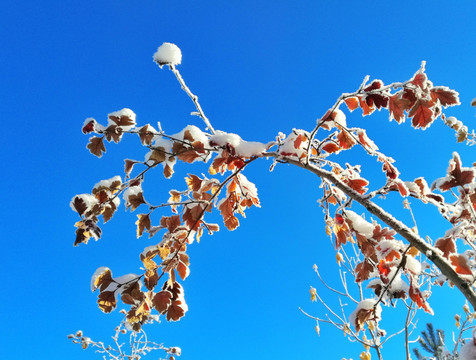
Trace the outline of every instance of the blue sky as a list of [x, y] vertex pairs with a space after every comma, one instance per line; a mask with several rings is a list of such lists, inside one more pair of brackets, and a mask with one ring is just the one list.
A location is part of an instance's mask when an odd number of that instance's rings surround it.
[[[107, 340], [120, 319], [120, 314], [104, 315], [96, 308], [96, 296], [89, 291], [89, 278], [98, 266], [108, 265], [116, 275], [139, 271], [139, 252], [152, 242], [135, 238], [135, 215], [122, 211], [105, 227], [101, 241], [73, 249], [75, 215], [67, 204], [75, 194], [89, 192], [97, 181], [122, 174], [123, 158], [142, 158], [143, 150], [135, 139], [109, 147], [103, 159], [94, 158], [86, 149], [87, 139], [80, 131], [84, 119], [91, 116], [103, 122], [108, 113], [127, 107], [134, 110], [140, 124], [161, 122], [166, 131], [174, 134], [190, 123], [201, 126], [197, 118], [189, 115], [194, 108], [169, 71], [159, 69], [152, 61], [153, 52], [166, 40], [182, 48], [183, 60], [179, 70], [200, 101], [215, 128], [240, 134], [244, 139], [268, 142], [279, 132], [299, 128], [310, 130], [341, 93], [356, 90], [366, 74], [387, 82], [408, 80], [425, 59], [430, 81], [459, 90], [462, 106], [446, 111], [475, 128], [475, 110], [469, 105], [476, 92], [474, 1], [460, 1], [457, 6], [446, 1], [419, 2], [345, 1], [173, 1], [17, 1], [2, 5], [0, 72], [0, 96], [4, 126], [0, 136], [3, 150], [2, 203], [3, 250], [0, 256], [3, 274], [0, 343], [0, 358], [94, 359], [93, 355], [68, 342], [66, 335], [80, 329], [97, 340]], [[183, 359], [240, 359], [245, 357], [282, 359], [357, 358], [361, 348], [349, 344], [334, 328], [322, 326], [320, 338], [313, 331], [315, 323], [298, 312], [298, 306], [315, 315], [324, 311], [309, 299], [308, 286], [319, 284], [311, 267], [316, 263], [331, 282], [337, 281], [334, 252], [324, 233], [322, 213], [316, 202], [320, 195], [317, 178], [289, 166], [278, 166], [272, 174], [268, 170], [270, 163], [263, 160], [247, 170], [245, 175], [257, 185], [263, 208], [250, 210], [237, 231], [219, 233], [190, 248], [191, 274], [184, 284], [189, 313], [178, 323], [158, 325], [149, 333], [156, 341], [183, 347]], [[348, 124], [366, 128], [384, 153], [395, 158], [404, 180], [424, 176], [430, 181], [443, 175], [453, 151], [459, 151], [466, 167], [475, 161], [475, 149], [456, 143], [453, 132], [439, 121], [427, 131], [411, 131], [409, 124], [389, 123], [385, 112], [363, 119], [358, 110], [348, 117]], [[462, 304], [457, 293], [436, 291], [431, 304], [438, 315], [430, 319], [437, 326], [452, 330], [454, 310], [447, 311], [449, 295], [459, 310]], [[421, 220], [420, 232], [433, 238], [441, 236], [448, 226], [434, 221], [431, 208], [416, 207], [417, 218]], [[170, 187], [179, 188], [189, 168], [178, 164], [173, 181], [155, 177], [149, 186], [167, 192]], [[347, 159], [354, 164], [368, 161], [358, 150]], [[402, 220], [409, 221], [409, 214], [401, 213]], [[205, 166], [193, 171], [206, 172]]]

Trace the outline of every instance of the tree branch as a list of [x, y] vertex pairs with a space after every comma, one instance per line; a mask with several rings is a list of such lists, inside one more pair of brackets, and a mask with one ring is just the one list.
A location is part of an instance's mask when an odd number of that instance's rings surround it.
[[308, 163], [302, 163], [291, 158], [285, 157], [278, 153], [273, 152], [263, 154], [262, 156], [273, 157], [293, 165], [303, 168], [332, 183], [340, 190], [348, 196], [362, 205], [371, 213], [394, 230], [422, 253], [439, 268], [443, 275], [456, 286], [472, 306], [476, 310], [476, 294], [469, 282], [458, 275], [451, 265], [443, 256], [439, 255], [438, 251], [415, 233], [407, 226], [388, 213], [379, 206], [366, 197], [361, 195], [340, 180], [335, 174]]

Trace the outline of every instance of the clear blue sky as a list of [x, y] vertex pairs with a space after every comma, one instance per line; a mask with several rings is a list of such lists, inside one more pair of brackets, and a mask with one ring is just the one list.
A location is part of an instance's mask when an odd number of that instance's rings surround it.
[[[471, 1], [394, 2], [374, 1], [196, 1], [122, 0], [44, 1], [18, 0], [2, 4], [0, 72], [0, 98], [4, 128], [0, 135], [2, 147], [2, 251], [0, 257], [3, 275], [0, 339], [0, 358], [94, 359], [95, 355], [71, 344], [65, 336], [80, 329], [97, 340], [107, 340], [120, 319], [118, 312], [108, 315], [101, 314], [89, 289], [90, 276], [98, 266], [108, 265], [116, 275], [139, 271], [139, 251], [152, 243], [145, 238], [135, 239], [135, 216], [122, 211], [105, 227], [101, 241], [73, 249], [76, 216], [67, 205], [74, 194], [88, 192], [97, 181], [122, 174], [123, 158], [142, 158], [142, 150], [134, 139], [118, 146], [110, 145], [103, 159], [96, 159], [85, 150], [87, 139], [80, 130], [86, 116], [104, 120], [108, 113], [127, 107], [135, 110], [140, 124], [161, 122], [166, 131], [175, 133], [189, 123], [202, 124], [188, 114], [195, 110], [169, 71], [161, 70], [152, 62], [152, 55], [162, 42], [173, 42], [182, 49], [183, 59], [180, 69], [216, 129], [238, 133], [245, 139], [266, 142], [295, 127], [310, 130], [341, 93], [356, 90], [366, 73], [387, 82], [408, 80], [425, 59], [431, 81], [459, 90], [462, 106], [446, 112], [476, 127], [471, 100], [476, 94], [475, 2]], [[313, 332], [314, 322], [299, 313], [298, 306], [315, 315], [324, 311], [309, 299], [308, 286], [319, 284], [311, 268], [316, 262], [331, 282], [336, 281], [334, 252], [324, 233], [322, 214], [316, 202], [320, 195], [317, 178], [288, 166], [278, 166], [272, 174], [267, 171], [270, 163], [262, 161], [245, 172], [257, 185], [263, 208], [250, 210], [236, 232], [223, 231], [190, 248], [191, 274], [184, 284], [189, 311], [179, 323], [157, 325], [149, 334], [157, 341], [182, 347], [184, 359], [321, 359], [357, 358], [361, 348], [352, 346], [333, 328], [322, 326], [320, 338]], [[475, 161], [475, 150], [456, 143], [453, 132], [440, 122], [425, 132], [410, 131], [410, 124], [389, 123], [387, 112], [363, 120], [357, 110], [347, 122], [369, 128], [368, 133], [386, 154], [395, 158], [405, 181], [423, 175], [430, 181], [443, 175], [453, 151], [458, 150], [466, 167]], [[436, 325], [451, 330], [453, 311], [437, 312], [448, 307], [448, 295], [460, 300], [452, 291], [440, 298], [434, 295], [432, 305], [438, 315], [431, 319]], [[435, 223], [426, 207], [417, 210], [422, 233], [436, 239], [446, 230], [446, 224]], [[170, 187], [180, 188], [188, 167], [179, 165], [173, 181], [157, 178], [154, 186], [166, 192]], [[356, 164], [367, 160], [358, 151], [347, 160]], [[399, 359], [403, 356], [387, 352], [388, 359]]]

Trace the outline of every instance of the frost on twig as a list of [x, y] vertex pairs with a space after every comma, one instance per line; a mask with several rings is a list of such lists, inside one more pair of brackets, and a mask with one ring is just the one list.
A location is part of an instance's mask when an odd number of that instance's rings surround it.
[[155, 342], [148, 339], [144, 329], [137, 332], [130, 330], [127, 322], [122, 322], [115, 330], [114, 336], [112, 336], [113, 344], [109, 345], [99, 341], [96, 341], [84, 335], [81, 330], [67, 336], [73, 343], [81, 345], [84, 350], [91, 348], [95, 350], [95, 352], [103, 355], [103, 359], [114, 360], [139, 360], [154, 351], [161, 350], [165, 352], [165, 357], [160, 359], [174, 360], [176, 356], [181, 356], [181, 349], [178, 347], [166, 347], [161, 344]]

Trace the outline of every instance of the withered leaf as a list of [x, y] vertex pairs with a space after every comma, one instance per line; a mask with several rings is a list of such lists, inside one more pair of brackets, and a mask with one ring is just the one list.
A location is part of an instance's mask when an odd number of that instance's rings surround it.
[[191, 229], [196, 231], [201, 223], [201, 219], [203, 215], [204, 211], [201, 205], [200, 204], [196, 204], [194, 205], [189, 205], [185, 206], [185, 210], [182, 216], [182, 218], [185, 224]]
[[156, 164], [160, 163], [166, 160], [166, 154], [165, 149], [161, 147], [158, 147], [153, 149], [151, 154], [148, 159], [148, 160], [152, 160]]
[[135, 125], [135, 121], [133, 119], [126, 115], [121, 115], [120, 117], [116, 116], [108, 116], [108, 118], [119, 126], [128, 126]]
[[433, 311], [427, 302], [424, 298], [419, 288], [414, 285], [413, 282], [412, 277], [410, 280], [410, 284], [409, 295], [411, 299], [411, 300], [415, 302], [419, 308], [423, 308], [425, 312], [429, 312], [427, 313], [433, 314]]
[[209, 169], [209, 173], [212, 175], [215, 175], [219, 173], [223, 174], [226, 170], [226, 166], [227, 158], [222, 156], [217, 156], [213, 161]]
[[359, 141], [363, 146], [372, 151], [378, 150], [378, 148], [374, 142], [367, 136], [366, 131], [362, 129], [358, 131], [358, 137]]
[[104, 291], [110, 285], [113, 280], [112, 275], [112, 273], [109, 268], [105, 267], [100, 267], [102, 268], [97, 269], [91, 280], [91, 290], [94, 291], [99, 288], [100, 292]]
[[351, 148], [357, 143], [353, 136], [346, 130], [342, 129], [337, 136], [337, 140], [339, 145], [342, 149], [349, 149]]
[[401, 253], [398, 251], [394, 249], [392, 249], [385, 255], [385, 259], [387, 262], [391, 262], [395, 259], [400, 259], [401, 257]]
[[213, 232], [216, 232], [220, 230], [218, 229], [220, 229], [218, 224], [213, 224], [207, 223], [206, 226], [207, 229], [210, 234]]
[[171, 273], [178, 265], [179, 261], [177, 258], [173, 257], [172, 258], [164, 260], [162, 263], [163, 270], [161, 270], [165, 273]]
[[344, 181], [347, 185], [360, 194], [364, 194], [367, 190], [367, 188], [365, 188], [369, 183], [368, 181], [362, 178], [359, 178], [355, 179], [345, 179]]
[[131, 324], [134, 331], [140, 330], [142, 324], [148, 320], [150, 315], [151, 305], [146, 297], [140, 304], [132, 306], [130, 311], [128, 312], [126, 317], [127, 321]]
[[190, 141], [188, 142], [193, 142], [195, 140], [192, 135], [190, 131], [191, 130], [185, 130], [184, 133], [183, 140]]
[[74, 246], [78, 246], [79, 244], [83, 243], [87, 244], [90, 237], [88, 233], [82, 228], [78, 228], [76, 231], [76, 238], [74, 244]]
[[363, 116], [366, 116], [371, 114], [375, 111], [375, 107], [373, 106], [369, 106], [362, 96], [359, 96], [358, 98], [360, 107], [361, 107], [363, 112]]
[[188, 265], [188, 258], [186, 263], [181, 259], [178, 264], [176, 269], [178, 273], [182, 280], [185, 280], [188, 276], [190, 272]]
[[163, 173], [165, 178], [169, 179], [170, 178], [171, 178], [174, 172], [173, 168], [167, 163], [164, 167]]
[[341, 149], [336, 143], [332, 142], [328, 142], [322, 147], [322, 151], [323, 150], [329, 153], [335, 153], [341, 150]]
[[415, 104], [410, 111], [408, 115], [412, 120], [412, 124], [415, 128], [419, 128], [424, 129], [428, 128], [435, 119], [433, 110], [431, 108], [432, 104], [428, 101], [424, 100], [418, 100]]
[[359, 107], [359, 103], [357, 98], [355, 97], [349, 97], [351, 98], [347, 98], [344, 100], [348, 108], [351, 112], [358, 108]]
[[142, 302], [145, 298], [146, 295], [141, 291], [139, 281], [136, 281], [136, 282], [126, 285], [122, 291], [121, 296], [121, 300], [126, 304], [133, 305]]
[[104, 210], [102, 214], [104, 223], [108, 222], [112, 217], [117, 209], [116, 205], [112, 202], [110, 202], [106, 207], [105, 205]]
[[193, 163], [197, 158], [201, 158], [201, 154], [205, 154], [204, 144], [198, 141], [194, 141], [190, 146], [185, 146], [181, 143], [175, 142], [173, 146], [173, 152], [177, 157], [178, 159], [187, 163]]
[[396, 233], [393, 229], [387, 228], [381, 228], [381, 226], [377, 224], [374, 229], [373, 233], [372, 238], [378, 241], [380, 241], [383, 239], [391, 240]]
[[421, 88], [421, 89], [425, 89], [426, 87], [427, 77], [425, 73], [419, 73], [415, 75], [411, 82], [413, 84]]
[[168, 308], [172, 303], [172, 293], [167, 290], [163, 290], [157, 293], [156, 293], [152, 299], [152, 303], [155, 309], [161, 314], [165, 314]]
[[116, 143], [120, 142], [120, 141], [122, 137], [122, 128], [121, 128], [116, 125], [110, 125], [105, 131], [106, 140], [110, 142], [111, 140], [115, 142]]
[[476, 192], [471, 194], [470, 193], [469, 197], [473, 208], [476, 210]]
[[456, 253], [456, 244], [453, 238], [447, 237], [449, 238], [441, 238], [436, 241], [435, 246], [435, 247], [439, 249], [443, 252], [443, 256], [449, 259], [449, 255], [452, 254]]
[[137, 215], [138, 219], [135, 224], [137, 225], [137, 232], [136, 230], [137, 238], [138, 238], [142, 235], [145, 229], [150, 230], [151, 226], [151, 222], [149, 214], [139, 214]]
[[99, 294], [99, 295], [97, 303], [101, 311], [108, 313], [115, 309], [117, 305], [114, 291], [104, 291]]
[[365, 97], [365, 101], [370, 108], [374, 107], [374, 106], [379, 109], [383, 107], [387, 107], [388, 101], [388, 97], [384, 92], [376, 93], [367, 93], [379, 89], [383, 86], [383, 82], [380, 80], [374, 80], [369, 86], [364, 89], [365, 92], [367, 92]]
[[465, 256], [460, 254], [461, 255], [454, 255], [450, 256], [450, 260], [452, 265], [455, 267], [455, 271], [460, 274], [467, 275], [473, 275], [473, 274], [470, 268], [466, 257]]
[[192, 174], [188, 174], [188, 177], [185, 178], [185, 180], [190, 191], [199, 191], [201, 187], [202, 183], [202, 180], [197, 176]]
[[132, 172], [133, 168], [133, 167], [138, 161], [131, 160], [129, 159], [125, 159], [124, 171], [127, 177], [129, 177], [131, 172]]
[[375, 319], [375, 310], [373, 309], [369, 309], [361, 308], [357, 313], [355, 317], [355, 323], [353, 324], [355, 328], [357, 333], [359, 333], [361, 329], [362, 330], [365, 325], [366, 322], [370, 320]]
[[174, 300], [168, 308], [166, 314], [166, 319], [169, 321], [177, 321], [181, 319], [184, 316], [185, 312], [184, 307], [181, 300]]
[[150, 145], [152, 144], [152, 140], [154, 136], [154, 129], [148, 124], [140, 128], [139, 133], [140, 140], [143, 145]]
[[463, 186], [472, 183], [475, 176], [475, 170], [471, 168], [462, 169], [462, 165], [461, 160], [458, 153], [454, 152], [452, 161], [450, 161], [450, 165], [448, 170], [448, 177], [443, 180], [446, 180], [437, 186], [442, 191], [446, 191], [453, 187], [458, 186]]
[[109, 195], [107, 191], [105, 190], [98, 191], [94, 191], [96, 189], [93, 189], [93, 194], [94, 192], [95, 197], [96, 197], [100, 204], [102, 204], [108, 201], [109, 199]]
[[82, 130], [83, 134], [91, 133], [91, 132], [95, 131], [95, 125], [96, 121], [93, 119], [91, 119], [88, 123], [83, 126]]
[[75, 241], [74, 246], [76, 246], [81, 243], [87, 243], [90, 237], [94, 237], [97, 241], [100, 237], [102, 232], [100, 228], [96, 225], [97, 218], [89, 219], [82, 221], [77, 222], [74, 226], [78, 227], [76, 234], [77, 236]]
[[172, 300], [177, 300], [182, 294], [183, 296], [183, 291], [182, 287], [179, 283], [174, 280], [174, 275], [172, 281], [168, 281], [164, 283], [162, 291], [163, 290], [167, 290], [171, 292], [172, 294]]
[[375, 262], [377, 262], [374, 240], [370, 239], [369, 239], [364, 235], [357, 232], [356, 235], [357, 242], [362, 252], [365, 256], [365, 257], [374, 261]]
[[335, 235], [335, 243], [336, 249], [340, 248], [342, 244], [346, 244], [348, 240], [349, 241], [352, 242], [353, 240], [350, 230], [346, 222], [342, 222], [336, 221], [335, 225], [333, 227], [333, 231]]
[[391, 164], [390, 161], [386, 160], [385, 158], [381, 159], [379, 158], [380, 161], [382, 161], [382, 169], [385, 173], [388, 178], [394, 180], [399, 176], [399, 172], [396, 167]]
[[146, 204], [146, 202], [143, 196], [143, 192], [139, 192], [138, 194], [133, 194], [128, 197], [127, 204], [127, 208], [131, 207], [131, 211], [133, 211], [139, 206], [142, 204]]
[[379, 94], [375, 93], [377, 94], [368, 94], [366, 97], [366, 103], [371, 107], [375, 106], [377, 109], [386, 108], [388, 104], [389, 98], [387, 95]]
[[369, 279], [370, 275], [374, 269], [374, 267], [368, 260], [364, 260], [364, 261], [358, 264], [357, 265], [355, 269], [356, 273], [356, 276], [355, 281], [359, 283]]
[[233, 196], [230, 196], [223, 201], [222, 201], [220, 205], [219, 204], [219, 209], [223, 218], [224, 223], [227, 228], [227, 229], [231, 231], [236, 229], [239, 225], [239, 221], [234, 214], [234, 208], [235, 202], [232, 197]]
[[153, 290], [156, 286], [158, 282], [159, 278], [159, 277], [158, 273], [156, 269], [148, 271], [147, 271], [144, 277], [144, 284], [148, 290]]
[[93, 154], [98, 157], [102, 157], [103, 153], [107, 152], [106, 151], [103, 141], [103, 137], [99, 137], [93, 136], [95, 137], [90, 138], [87, 148]]
[[411, 101], [403, 97], [401, 97], [402, 93], [398, 93], [389, 97], [389, 106], [388, 104], [389, 110], [390, 120], [395, 119], [399, 124], [405, 121], [404, 111], [408, 111], [410, 109]]
[[306, 136], [302, 134], [299, 134], [294, 141], [294, 143], [293, 144], [295, 149], [300, 149], [302, 143], [307, 141], [308, 140]]
[[173, 233], [181, 224], [180, 216], [178, 215], [172, 215], [174, 216], [166, 217], [162, 217], [160, 222], [161, 226], [162, 226], [168, 229], [170, 233]]
[[85, 202], [82, 198], [78, 197], [75, 197], [72, 202], [75, 209], [81, 217], [86, 210], [87, 208], [87, 206]]
[[459, 105], [460, 104], [458, 91], [457, 92], [446, 87], [440, 86], [438, 87], [433, 87], [431, 90], [431, 96], [434, 101], [437, 100], [440, 102], [441, 106], [446, 107], [450, 106]]

